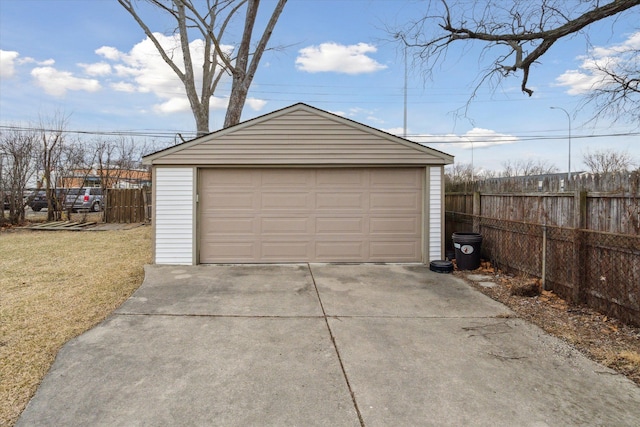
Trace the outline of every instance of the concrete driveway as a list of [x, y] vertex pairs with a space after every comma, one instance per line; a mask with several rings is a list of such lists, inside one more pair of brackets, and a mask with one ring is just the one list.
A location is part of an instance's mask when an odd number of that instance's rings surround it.
[[429, 272], [428, 267], [415, 265], [304, 265], [193, 266], [148, 266], [142, 287], [105, 322], [63, 346], [52, 368], [16, 425], [23, 426], [135, 426], [139, 425], [306, 426], [637, 426], [640, 419], [640, 388], [616, 373], [583, 357], [567, 345], [516, 317], [504, 306], [480, 294], [455, 277]]

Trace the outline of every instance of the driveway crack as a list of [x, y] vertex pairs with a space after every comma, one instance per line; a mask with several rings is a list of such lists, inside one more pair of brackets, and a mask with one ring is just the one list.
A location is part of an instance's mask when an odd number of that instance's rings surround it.
[[318, 289], [314, 275], [310, 265], [307, 262], [307, 266], [315, 289], [325, 322], [332, 344], [337, 356], [340, 366], [342, 372], [352, 400], [352, 402], [356, 411], [361, 427], [365, 427], [364, 421], [356, 400], [355, 395], [346, 372], [342, 358], [333, 333], [329, 324], [327, 315], [321, 298]]

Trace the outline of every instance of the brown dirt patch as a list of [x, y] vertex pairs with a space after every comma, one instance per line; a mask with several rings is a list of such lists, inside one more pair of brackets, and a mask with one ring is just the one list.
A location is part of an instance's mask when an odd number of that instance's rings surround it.
[[[455, 271], [455, 275], [464, 279], [482, 293], [506, 305], [520, 317], [538, 326], [547, 332], [569, 343], [588, 357], [624, 375], [640, 386], [640, 328], [629, 326], [589, 308], [581, 306], [573, 306], [552, 292], [540, 290], [539, 279], [524, 277], [514, 277], [495, 270], [487, 263], [483, 263], [482, 267], [474, 271]], [[480, 274], [488, 276], [496, 286], [491, 288], [480, 285], [478, 281], [468, 279], [469, 274]]]
[[57, 231], [53, 232], [11, 229], [0, 232], [2, 255], [0, 259], [0, 362], [0, 426], [13, 424], [28, 402], [51, 365], [58, 351], [64, 343], [102, 321], [140, 286], [144, 277], [143, 265], [151, 261], [150, 227], [139, 227], [131, 230], [92, 232]]

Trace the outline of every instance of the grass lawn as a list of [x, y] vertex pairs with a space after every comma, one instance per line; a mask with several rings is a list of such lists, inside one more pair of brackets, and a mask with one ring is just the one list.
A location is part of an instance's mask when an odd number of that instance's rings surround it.
[[151, 262], [150, 227], [146, 226], [127, 230], [96, 232], [69, 232], [65, 231], [47, 232], [11, 231], [0, 232], [0, 426], [11, 425], [15, 422], [53, 362], [58, 351], [65, 342], [89, 329], [104, 319], [140, 286], [144, 277], [143, 265]]

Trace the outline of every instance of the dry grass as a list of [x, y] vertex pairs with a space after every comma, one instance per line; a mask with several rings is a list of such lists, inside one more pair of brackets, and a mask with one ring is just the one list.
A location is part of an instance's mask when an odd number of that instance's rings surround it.
[[0, 425], [12, 425], [22, 411], [51, 365], [58, 351], [64, 343], [102, 321], [140, 286], [144, 277], [143, 265], [151, 261], [150, 227], [140, 227], [129, 230], [94, 232], [48, 232], [6, 231], [0, 233], [1, 256], [0, 261], [0, 378]]

